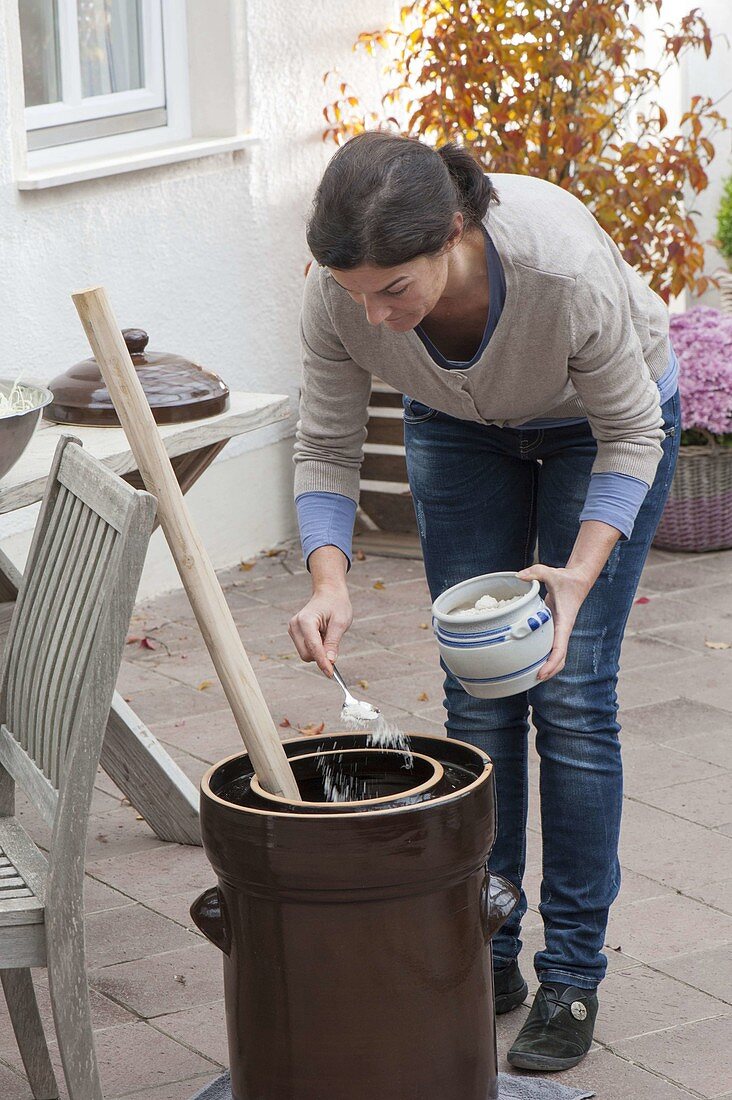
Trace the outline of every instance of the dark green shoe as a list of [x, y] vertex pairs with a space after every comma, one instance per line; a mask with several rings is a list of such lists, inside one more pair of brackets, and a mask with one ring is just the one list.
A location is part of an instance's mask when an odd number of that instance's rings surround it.
[[541, 985], [535, 996], [529, 1015], [506, 1058], [512, 1067], [542, 1072], [562, 1071], [577, 1065], [590, 1050], [598, 1007], [598, 999], [595, 991], [569, 986], [555, 986], [552, 982]]
[[525, 999], [528, 994], [528, 986], [520, 971], [517, 960], [514, 960], [494, 971], [495, 1012], [497, 1016], [506, 1013], [519, 1006]]

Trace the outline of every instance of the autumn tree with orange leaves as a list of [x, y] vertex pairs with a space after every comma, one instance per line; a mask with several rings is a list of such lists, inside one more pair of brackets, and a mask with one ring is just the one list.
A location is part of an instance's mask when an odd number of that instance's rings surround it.
[[[708, 186], [707, 168], [715, 153], [712, 137], [727, 124], [711, 99], [694, 95], [682, 115], [680, 129], [673, 131], [658, 100], [661, 81], [687, 51], [701, 50], [707, 58], [712, 50], [712, 32], [697, 7], [674, 26], [666, 24], [647, 38], [631, 14], [630, 0], [420, 0], [402, 6], [400, 24], [382, 31], [362, 33], [354, 47], [384, 55], [389, 88], [378, 112], [366, 111], [355, 92], [334, 73], [325, 76], [339, 81], [338, 97], [323, 110], [328, 124], [323, 137], [341, 142], [364, 129], [387, 126], [438, 145], [454, 139], [468, 146], [488, 171], [531, 174], [552, 181], [582, 198], [628, 259], [666, 300], [686, 288], [702, 294], [711, 281], [703, 275], [704, 248], [693, 219], [694, 198]], [[634, 0], [633, 13], [640, 20], [647, 11], [662, 16], [663, 0]]]

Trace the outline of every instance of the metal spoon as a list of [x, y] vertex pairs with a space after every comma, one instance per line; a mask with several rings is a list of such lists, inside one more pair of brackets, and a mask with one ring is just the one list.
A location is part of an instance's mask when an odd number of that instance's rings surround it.
[[369, 722], [376, 720], [380, 714], [380, 709], [365, 701], [356, 699], [349, 691], [341, 675], [334, 664], [333, 669], [333, 677], [343, 690], [345, 698], [341, 713], [341, 718]]

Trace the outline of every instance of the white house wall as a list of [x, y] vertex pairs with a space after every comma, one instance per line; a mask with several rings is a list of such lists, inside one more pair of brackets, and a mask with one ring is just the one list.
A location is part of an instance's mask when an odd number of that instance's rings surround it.
[[[121, 324], [148, 329], [151, 348], [179, 352], [221, 374], [232, 388], [285, 393], [295, 398], [299, 382], [298, 314], [307, 252], [303, 228], [312, 193], [333, 146], [322, 143], [323, 72], [338, 66], [372, 96], [379, 92], [375, 63], [350, 50], [358, 32], [386, 24], [394, 10], [393, 0], [361, 0], [357, 5], [335, 0], [251, 0], [246, 6], [248, 71], [238, 88], [240, 115], [248, 102], [249, 127], [261, 141], [240, 152], [34, 192], [19, 192], [13, 181], [13, 143], [18, 140], [20, 60], [11, 46], [6, 21], [0, 23], [0, 377], [46, 381], [90, 353], [69, 294], [92, 283], [104, 283]], [[220, 459], [189, 497], [215, 563], [223, 566], [267, 547], [295, 533], [290, 453], [294, 421], [231, 443]], [[33, 509], [0, 518], [2, 549], [21, 562], [28, 544]], [[154, 537], [142, 591], [146, 595], [177, 583], [159, 531]]]

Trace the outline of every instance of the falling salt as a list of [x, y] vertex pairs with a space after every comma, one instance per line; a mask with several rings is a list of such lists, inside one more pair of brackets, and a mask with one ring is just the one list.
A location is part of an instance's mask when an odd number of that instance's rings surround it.
[[[353, 707], [343, 707], [341, 714], [341, 718], [346, 728], [356, 730], [367, 730], [365, 746], [400, 750], [403, 754], [403, 769], [410, 770], [413, 764], [413, 757], [408, 736], [392, 723], [388, 722], [381, 714], [373, 721], [353, 715]], [[356, 774], [350, 775], [344, 772], [342, 754], [335, 756], [322, 756], [318, 758], [317, 766], [322, 778], [325, 801], [329, 802], [362, 801], [369, 796], [367, 781]], [[356, 763], [353, 771], [358, 771]]]

